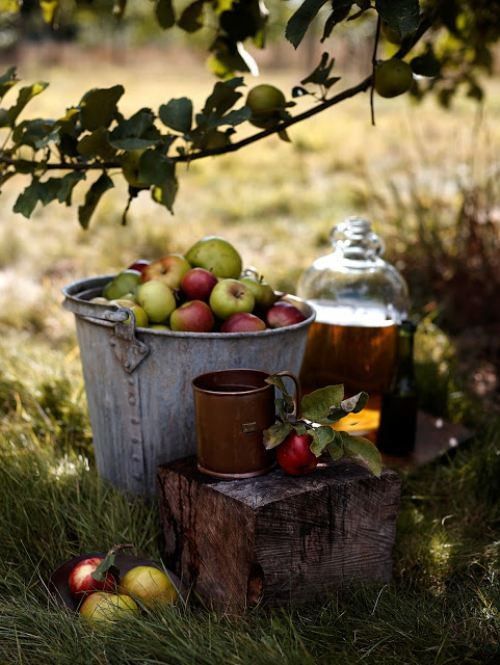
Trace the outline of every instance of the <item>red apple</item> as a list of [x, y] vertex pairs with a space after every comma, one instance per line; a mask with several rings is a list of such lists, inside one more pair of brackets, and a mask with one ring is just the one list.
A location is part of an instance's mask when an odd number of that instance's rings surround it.
[[214, 326], [214, 318], [210, 307], [204, 302], [200, 300], [193, 300], [185, 303], [173, 311], [170, 317], [170, 328], [175, 331], [192, 332], [210, 332]]
[[277, 328], [289, 326], [305, 321], [306, 317], [297, 307], [290, 303], [285, 301], [279, 301], [272, 306], [268, 311], [266, 315], [267, 324], [272, 328]]
[[104, 578], [100, 581], [93, 578], [92, 574], [103, 561], [103, 557], [91, 557], [82, 560], [75, 565], [71, 571], [68, 578], [68, 582], [71, 593], [76, 597], [80, 597], [96, 591], [104, 591], [111, 592], [115, 590], [117, 582], [113, 574], [109, 570], [105, 573]]
[[181, 289], [186, 296], [188, 300], [200, 300], [208, 302], [211, 292], [218, 281], [216, 276], [211, 272], [203, 268], [196, 267], [186, 272], [181, 281]]
[[311, 451], [310, 446], [312, 442], [312, 437], [308, 434], [299, 435], [293, 430], [279, 446], [276, 453], [276, 458], [279, 465], [287, 474], [297, 476], [304, 475], [313, 471], [317, 465], [317, 458]]
[[146, 268], [146, 267], [150, 265], [151, 261], [144, 259], [139, 259], [135, 261], [126, 269], [130, 270], [134, 270], [139, 272], [142, 274]]
[[266, 325], [264, 321], [258, 317], [250, 313], [245, 313], [241, 312], [232, 315], [225, 321], [221, 327], [221, 332], [231, 333], [240, 332], [254, 332], [261, 331], [266, 329]]
[[192, 267], [185, 258], [179, 254], [170, 254], [153, 262], [142, 271], [142, 282], [146, 282], [152, 280], [158, 280], [163, 282], [172, 289], [178, 289], [180, 285], [182, 278]]

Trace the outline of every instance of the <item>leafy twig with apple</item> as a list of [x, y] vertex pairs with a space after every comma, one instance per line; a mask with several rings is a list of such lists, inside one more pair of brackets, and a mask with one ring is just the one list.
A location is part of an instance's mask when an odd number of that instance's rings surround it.
[[267, 450], [277, 448], [277, 460], [281, 467], [292, 475], [300, 475], [310, 472], [316, 467], [318, 458], [327, 450], [334, 462], [347, 457], [366, 466], [373, 475], [380, 477], [382, 469], [382, 462], [380, 453], [373, 443], [364, 437], [352, 435], [346, 431], [336, 430], [331, 427], [346, 416], [361, 411], [367, 403], [368, 395], [365, 391], [344, 399], [344, 386], [340, 384], [328, 386], [314, 391], [304, 396], [295, 411], [294, 402], [281, 376], [273, 375], [265, 380], [279, 389], [281, 396], [276, 399], [277, 421], [271, 427], [264, 431], [264, 444]]

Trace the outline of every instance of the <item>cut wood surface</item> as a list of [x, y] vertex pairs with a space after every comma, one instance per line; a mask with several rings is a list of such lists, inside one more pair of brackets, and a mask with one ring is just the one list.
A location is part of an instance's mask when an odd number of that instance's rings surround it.
[[160, 467], [158, 476], [160, 509], [163, 528], [165, 563], [205, 602], [217, 609], [238, 612], [261, 601], [269, 604], [298, 603], [324, 597], [329, 591], [356, 580], [388, 582], [392, 573], [392, 553], [400, 494], [400, 479], [395, 472], [385, 471], [379, 480], [358, 466], [346, 462], [321, 467], [313, 474], [299, 478], [285, 476], [280, 470], [252, 479], [221, 482], [197, 472], [195, 458], [186, 458]]

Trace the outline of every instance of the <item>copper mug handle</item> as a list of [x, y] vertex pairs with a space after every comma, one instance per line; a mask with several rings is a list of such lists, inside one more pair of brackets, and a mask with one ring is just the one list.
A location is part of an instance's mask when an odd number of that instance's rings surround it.
[[291, 415], [292, 415], [296, 418], [300, 418], [300, 407], [302, 396], [301, 386], [300, 381], [296, 375], [288, 370], [283, 370], [285, 371], [280, 371], [274, 374], [275, 376], [286, 377], [290, 378], [293, 382], [295, 387], [295, 395], [292, 397], [294, 409]]

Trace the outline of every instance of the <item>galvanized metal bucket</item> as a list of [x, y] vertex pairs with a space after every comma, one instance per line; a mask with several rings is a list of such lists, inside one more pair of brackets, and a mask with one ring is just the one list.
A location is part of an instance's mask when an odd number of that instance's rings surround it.
[[77, 333], [79, 343], [98, 472], [117, 487], [133, 494], [152, 495], [156, 492], [156, 469], [159, 464], [195, 453], [196, 445], [193, 396], [191, 382], [195, 376], [211, 371], [234, 368], [257, 369], [272, 373], [287, 369], [295, 373], [299, 372], [305, 348], [308, 329], [315, 317], [313, 309], [303, 301], [292, 296], [287, 296], [307, 317], [305, 321], [290, 327], [251, 333], [195, 333], [136, 328], [133, 313], [126, 308], [90, 303], [90, 299], [101, 294], [104, 285], [115, 276], [111, 275], [77, 281], [64, 288], [64, 307], [75, 314]]

